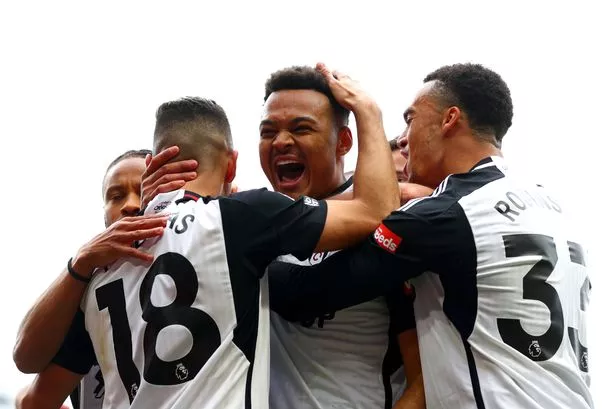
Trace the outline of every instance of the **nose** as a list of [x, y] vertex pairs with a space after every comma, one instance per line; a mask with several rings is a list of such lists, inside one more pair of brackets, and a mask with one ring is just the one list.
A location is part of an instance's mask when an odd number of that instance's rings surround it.
[[408, 139], [407, 134], [406, 132], [402, 132], [397, 138], [397, 144], [399, 148], [403, 150], [408, 144]]
[[280, 131], [272, 141], [272, 146], [275, 150], [280, 151], [285, 151], [294, 144], [294, 140], [290, 133], [284, 131]]
[[135, 193], [130, 193], [127, 199], [122, 207], [121, 212], [123, 217], [130, 216], [135, 216], [139, 213], [140, 209], [140, 196]]

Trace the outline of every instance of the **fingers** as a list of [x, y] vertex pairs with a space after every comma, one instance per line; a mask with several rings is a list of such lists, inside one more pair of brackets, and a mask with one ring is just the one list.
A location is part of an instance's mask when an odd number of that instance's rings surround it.
[[149, 215], [130, 217], [125, 217], [114, 224], [117, 229], [125, 231], [130, 231], [140, 229], [145, 229], [159, 227], [165, 227], [169, 217], [169, 215], [165, 214], [156, 214], [154, 215]]
[[146, 262], [151, 263], [154, 261], [154, 256], [151, 254], [146, 253], [137, 249], [133, 247], [122, 247], [120, 251], [121, 252], [123, 257], [132, 257]]
[[152, 158], [151, 154], [147, 153], [149, 154], [146, 154], [145, 161], [146, 167], [149, 166], [150, 163]]
[[335, 81], [335, 78], [333, 74], [329, 68], [323, 63], [319, 62], [316, 66], [316, 70], [322, 74], [327, 80], [329, 82]]
[[182, 180], [176, 180], [178, 181], [174, 181], [163, 184], [157, 186], [153, 194], [154, 198], [157, 194], [171, 192], [182, 188], [186, 183], [186, 181]]
[[[184, 180], [188, 181], [193, 179], [197, 176], [195, 171], [198, 167], [198, 162], [195, 160], [184, 160], [184, 161], [169, 163], [165, 164], [143, 180], [142, 186], [153, 185], [159, 180], [167, 176], [183, 175]], [[170, 180], [166, 179], [161, 183], [165, 183]], [[184, 178], [184, 176], [188, 177], [190, 178]]]
[[152, 174], [171, 159], [179, 153], [179, 149], [176, 145], [171, 147], [167, 148], [153, 157], [147, 167], [143, 177], [144, 178]]
[[337, 80], [350, 79], [350, 78], [348, 75], [336, 70], [335, 69], [332, 73], [333, 77], [337, 79]]
[[122, 238], [131, 242], [134, 241], [138, 241], [161, 236], [164, 232], [164, 227], [155, 227], [157, 228], [143, 229], [135, 230], [124, 233]]

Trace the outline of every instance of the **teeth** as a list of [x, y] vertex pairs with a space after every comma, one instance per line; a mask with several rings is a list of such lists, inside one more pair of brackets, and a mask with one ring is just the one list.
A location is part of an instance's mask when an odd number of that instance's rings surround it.
[[278, 166], [281, 165], [295, 164], [299, 164], [299, 162], [295, 161], [287, 160], [283, 160], [276, 163]]

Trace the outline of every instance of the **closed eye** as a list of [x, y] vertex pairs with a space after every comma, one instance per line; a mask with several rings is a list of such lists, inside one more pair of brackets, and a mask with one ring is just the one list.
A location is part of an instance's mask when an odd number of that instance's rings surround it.
[[272, 129], [262, 129], [260, 132], [260, 134], [261, 138], [266, 139], [270, 139], [274, 137], [276, 132]]
[[294, 133], [303, 134], [311, 132], [312, 132], [312, 128], [311, 128], [307, 126], [300, 126], [295, 128], [294, 129], [293, 131]]

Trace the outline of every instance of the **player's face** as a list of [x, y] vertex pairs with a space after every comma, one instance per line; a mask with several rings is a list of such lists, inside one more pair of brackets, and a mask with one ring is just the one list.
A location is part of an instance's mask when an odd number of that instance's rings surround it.
[[109, 169], [103, 181], [103, 196], [104, 202], [105, 224], [107, 227], [116, 221], [127, 216], [134, 216], [140, 211], [140, 201], [141, 177], [145, 170], [145, 158], [128, 158], [121, 161]]
[[401, 149], [396, 149], [392, 154], [396, 172], [397, 180], [400, 182], [407, 182], [407, 177], [405, 171], [407, 161], [403, 154], [402, 155]]
[[[304, 195], [322, 198], [339, 186], [342, 171], [336, 166], [340, 157], [347, 152], [341, 153], [334, 117], [333, 109], [327, 97], [321, 93], [311, 90], [285, 90], [272, 93], [266, 101], [260, 127], [260, 142], [259, 147], [261, 167], [274, 189], [294, 198]], [[352, 140], [348, 130], [350, 145]]]
[[432, 84], [428, 83], [418, 94], [414, 102], [404, 113], [404, 119], [407, 125], [406, 129], [397, 142], [401, 147], [401, 153], [407, 160], [405, 170], [408, 181], [433, 188], [437, 187], [441, 181], [440, 170], [444, 155], [442, 139], [442, 115], [441, 108], [433, 97], [428, 94]]

